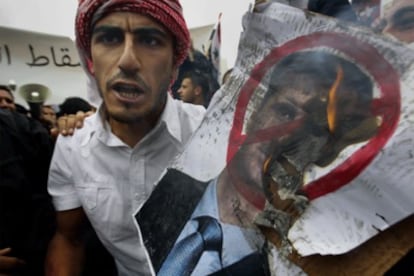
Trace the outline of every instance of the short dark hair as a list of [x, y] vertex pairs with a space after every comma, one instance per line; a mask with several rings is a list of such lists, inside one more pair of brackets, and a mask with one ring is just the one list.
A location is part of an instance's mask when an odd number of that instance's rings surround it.
[[202, 90], [202, 94], [204, 102], [204, 105], [207, 106], [210, 100], [212, 95], [209, 83], [209, 79], [207, 75], [198, 70], [192, 70], [187, 72], [183, 75], [183, 79], [187, 78], [191, 79], [192, 82], [194, 86], [200, 86]]
[[92, 110], [92, 108], [90, 104], [85, 100], [79, 97], [70, 97], [65, 99], [63, 103], [59, 105], [59, 109], [60, 109], [57, 115], [58, 117], [64, 115], [75, 114], [79, 111], [87, 112]]
[[0, 90], [4, 90], [8, 92], [12, 97], [14, 100], [14, 96], [12, 90], [9, 86], [5, 85], [0, 85]]

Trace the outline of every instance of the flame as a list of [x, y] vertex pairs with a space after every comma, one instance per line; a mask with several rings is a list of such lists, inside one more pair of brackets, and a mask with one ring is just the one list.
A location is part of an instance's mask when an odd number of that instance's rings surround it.
[[268, 169], [269, 169], [269, 165], [271, 160], [271, 157], [270, 157], [266, 159], [263, 165], [263, 172], [266, 173], [267, 173]]
[[337, 107], [338, 96], [337, 98], [339, 84], [340, 84], [343, 78], [343, 72], [342, 67], [338, 66], [336, 79], [329, 91], [328, 99], [327, 112], [327, 117], [329, 130], [332, 134], [333, 133], [336, 127]]

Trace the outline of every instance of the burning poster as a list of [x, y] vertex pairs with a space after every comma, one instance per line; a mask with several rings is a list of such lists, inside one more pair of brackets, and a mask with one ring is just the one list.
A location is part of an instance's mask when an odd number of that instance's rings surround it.
[[[414, 52], [408, 48], [406, 43], [374, 32], [370, 29], [324, 17], [279, 3], [266, 2], [256, 6], [254, 11], [246, 13], [243, 20], [244, 31], [241, 36], [236, 64], [229, 80], [215, 95], [203, 121], [184, 151], [166, 172], [148, 200], [136, 215], [142, 236], [153, 264], [154, 273], [161, 275], [228, 275], [291, 275], [306, 273], [300, 266], [290, 261], [292, 252], [301, 256], [316, 254], [331, 255], [346, 253], [414, 212], [414, 202], [411, 198], [414, 188], [412, 184], [414, 160], [413, 146], [414, 128]], [[270, 230], [272, 238], [270, 242], [267, 234]]]

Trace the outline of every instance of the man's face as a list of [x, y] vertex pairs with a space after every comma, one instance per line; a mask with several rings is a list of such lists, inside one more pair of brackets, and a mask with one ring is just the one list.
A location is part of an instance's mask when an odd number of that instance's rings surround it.
[[49, 122], [53, 125], [57, 124], [56, 123], [56, 114], [54, 110], [51, 107], [47, 106], [43, 106], [42, 109], [42, 115], [41, 113], [42, 119], [43, 119]]
[[231, 176], [236, 175], [257, 192], [263, 192], [263, 183], [268, 183], [269, 179], [264, 177], [271, 177], [271, 181], [276, 182], [278, 186], [290, 191], [296, 191], [302, 184], [301, 176], [305, 167], [312, 163], [326, 165], [332, 162], [340, 151], [348, 145], [367, 140], [374, 135], [376, 128], [375, 118], [372, 116], [367, 102], [359, 102], [356, 92], [344, 87], [338, 88], [339, 98], [336, 117], [337, 125], [335, 129], [329, 129], [327, 121], [328, 88], [309, 88], [313, 85], [310, 81], [303, 89], [289, 88], [272, 94], [265, 97], [262, 104], [252, 115], [246, 128], [246, 140], [234, 157], [229, 166]]
[[399, 0], [393, 2], [393, 5], [390, 10], [385, 16], [387, 23], [384, 32], [392, 35], [399, 40], [406, 43], [414, 43], [414, 2], [411, 0]]
[[0, 108], [7, 109], [14, 111], [16, 108], [13, 97], [12, 97], [8, 91], [1, 89], [0, 90]]
[[[247, 139], [262, 130], [269, 129], [274, 129], [274, 131], [283, 130], [286, 123], [293, 122], [298, 122], [306, 116], [306, 112], [304, 109], [308, 102], [315, 97], [311, 92], [307, 91], [289, 89], [278, 93], [266, 98], [261, 108], [256, 109], [256, 111], [249, 120], [246, 131]], [[288, 135], [269, 135], [269, 137], [262, 137], [261, 141], [254, 142], [250, 142], [241, 146], [240, 150], [236, 154], [231, 165], [231, 169], [237, 171], [241, 178], [258, 191], [262, 191], [263, 175], [263, 168], [267, 159], [271, 158], [280, 148], [278, 146], [283, 141], [287, 139]]]
[[157, 119], [164, 107], [167, 95], [167, 90], [175, 74], [173, 51], [173, 39], [170, 33], [160, 24], [148, 17], [134, 13], [122, 12], [114, 12], [97, 22], [93, 30], [91, 45], [91, 50], [94, 74], [110, 119], [128, 124], [143, 120], [152, 120]]
[[195, 90], [196, 90], [191, 79], [192, 78], [184, 78], [181, 83], [181, 85], [178, 91], [179, 96], [182, 101], [190, 103], [193, 103], [196, 97], [196, 93]]

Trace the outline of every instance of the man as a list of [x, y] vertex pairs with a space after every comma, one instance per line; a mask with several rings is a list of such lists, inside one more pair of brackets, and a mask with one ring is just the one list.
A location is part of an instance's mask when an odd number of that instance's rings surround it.
[[180, 88], [178, 90], [178, 94], [181, 100], [185, 102], [203, 106], [207, 107], [209, 103], [211, 97], [210, 92], [209, 85], [207, 77], [200, 72], [195, 70], [194, 71], [190, 71], [186, 73], [183, 77]]
[[9, 87], [4, 85], [0, 85], [0, 108], [7, 109], [12, 111], [16, 110], [15, 102], [14, 101], [14, 97], [12, 93], [12, 91]]
[[53, 216], [54, 212], [49, 196], [46, 189], [48, 170], [53, 148], [53, 144], [48, 133], [38, 121], [17, 112], [12, 93], [10, 88], [6, 86], [0, 86], [0, 223], [0, 275], [31, 275], [36, 276], [44, 275], [44, 259], [48, 243], [54, 230]]
[[[271, 74], [269, 87], [264, 96], [255, 93], [250, 100], [252, 115], [246, 119], [246, 138], [218, 177], [207, 183], [200, 182], [176, 170], [169, 170], [136, 217], [144, 237], [144, 241], [153, 260], [154, 268], [160, 275], [209, 275], [213, 273], [220, 275], [269, 275], [264, 240], [257, 225], [274, 228], [282, 246], [286, 244], [287, 231], [306, 205], [306, 198], [300, 194], [305, 169], [312, 164], [323, 166], [329, 165], [346, 146], [370, 139], [377, 129], [376, 119], [369, 109], [373, 95], [372, 83], [369, 77], [354, 64], [338, 56], [318, 50], [291, 54], [276, 64]], [[205, 246], [209, 243], [202, 233], [208, 232], [209, 239], [214, 236], [214, 243], [199, 253], [196, 245], [186, 243], [196, 232], [203, 236]], [[214, 221], [221, 226], [214, 231], [207, 231], [206, 220]], [[179, 249], [187, 246], [192, 258], [187, 263], [184, 253]], [[230, 140], [229, 145], [240, 142]]]
[[50, 105], [42, 105], [41, 108], [40, 120], [48, 130], [52, 129], [52, 128], [56, 127], [56, 113], [52, 106]]
[[179, 2], [175, 0], [115, 0], [111, 1], [97, 0], [80, 1], [76, 18], [76, 42], [94, 93], [103, 100], [98, 111], [84, 122], [85, 126], [71, 137], [60, 136], [57, 141], [49, 175], [48, 187], [57, 211], [57, 230], [49, 248], [47, 263], [47, 275], [80, 275], [83, 256], [82, 226], [87, 217], [103, 244], [114, 257], [120, 275], [151, 275], [151, 267], [138, 230], [132, 216], [135, 210], [141, 207], [150, 194], [157, 180], [175, 155], [180, 152], [193, 131], [198, 126], [205, 109], [173, 100], [167, 91], [176, 76], [177, 68], [186, 57], [190, 43], [189, 35]]

